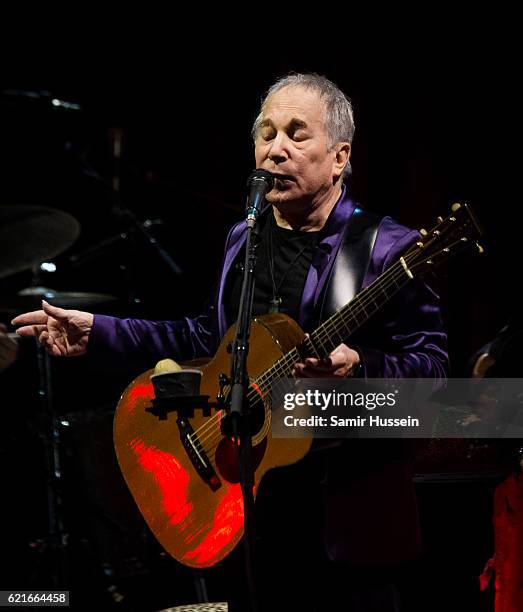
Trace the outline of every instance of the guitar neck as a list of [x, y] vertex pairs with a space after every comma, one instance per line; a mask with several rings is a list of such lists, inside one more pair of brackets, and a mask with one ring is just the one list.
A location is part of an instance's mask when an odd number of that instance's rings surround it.
[[310, 343], [314, 355], [320, 358], [326, 357], [340, 344], [349, 337], [388, 302], [412, 277], [405, 260], [402, 258], [370, 285], [358, 293], [353, 300], [320, 325], [315, 331], [310, 334]]
[[353, 300], [329, 318], [313, 331], [304, 342], [303, 347], [295, 347], [281, 358], [254, 382], [262, 391], [264, 395], [270, 394], [271, 385], [275, 379], [291, 377], [295, 363], [302, 360], [302, 348], [306, 354], [322, 359], [330, 354], [337, 346], [348, 338], [391, 299], [413, 276], [408, 267], [405, 259], [401, 258], [370, 285], [358, 293]]

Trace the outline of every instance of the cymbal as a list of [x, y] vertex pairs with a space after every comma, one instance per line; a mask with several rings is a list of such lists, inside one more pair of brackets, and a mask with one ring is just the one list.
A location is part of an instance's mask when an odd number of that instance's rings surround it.
[[49, 91], [45, 90], [34, 91], [15, 89], [4, 89], [1, 93], [3, 97], [11, 101], [12, 105], [23, 103], [35, 104], [46, 110], [56, 111], [58, 109], [69, 111], [81, 111], [82, 107], [80, 104], [73, 102], [63, 100], [56, 97]]
[[0, 298], [0, 312], [18, 313], [26, 311], [37, 310], [41, 308], [41, 301], [44, 299], [54, 306], [65, 308], [87, 308], [116, 300], [117, 299], [114, 295], [85, 292], [58, 291], [50, 288], [42, 287], [29, 287], [19, 292], [16, 296], [10, 297]]
[[66, 212], [47, 207], [27, 205], [0, 205], [0, 243], [1, 247], [0, 264], [0, 278], [8, 276], [31, 268], [46, 260], [52, 259], [72, 245], [79, 235], [80, 231], [80, 225], [74, 217]]

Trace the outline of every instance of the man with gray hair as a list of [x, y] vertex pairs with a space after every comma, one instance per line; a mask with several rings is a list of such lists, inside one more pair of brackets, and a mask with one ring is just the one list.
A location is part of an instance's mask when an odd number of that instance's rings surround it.
[[[349, 198], [347, 181], [354, 130], [353, 110], [347, 96], [327, 78], [314, 74], [292, 74], [277, 81], [267, 93], [253, 127], [256, 165], [274, 175], [274, 188], [265, 196], [268, 204], [258, 221], [260, 235], [253, 306], [255, 315], [282, 312], [295, 319], [306, 333], [311, 331], [371, 283], [419, 238], [419, 234], [391, 220], [366, 213]], [[387, 569], [416, 558], [420, 548], [412, 483], [404, 449], [387, 447], [386, 453], [353, 440], [348, 445], [323, 453], [326, 465], [324, 522], [304, 507], [289, 512], [309, 517], [295, 542], [302, 541], [300, 552], [307, 550], [308, 525], [323, 525], [324, 552], [315, 556], [315, 565], [305, 568], [299, 553], [284, 555], [275, 549], [271, 562], [276, 566], [271, 583], [259, 585], [267, 610], [331, 610], [335, 600], [321, 604], [330, 595], [320, 579], [306, 573], [324, 566], [327, 576], [338, 571], [341, 579], [333, 581], [354, 610], [400, 610], [395, 589], [391, 586]], [[44, 302], [42, 310], [15, 317], [19, 335], [37, 336], [53, 356], [88, 354], [110, 367], [119, 361], [146, 369], [165, 357], [183, 360], [213, 356], [228, 327], [234, 323], [240, 300], [242, 261], [246, 237], [246, 224], [243, 220], [232, 228], [227, 238], [218, 289], [213, 305], [202, 316], [174, 321], [151, 321], [117, 318], [56, 308]], [[294, 365], [296, 377], [406, 377], [445, 378], [447, 370], [446, 335], [442, 327], [438, 297], [427, 285], [416, 279], [402, 289], [379, 315], [323, 358], [309, 356]], [[297, 466], [274, 471], [285, 480], [286, 502], [262, 503], [262, 512], [279, 514], [284, 503], [291, 504], [301, 497], [296, 482], [308, 483], [319, 495], [319, 478], [313, 483], [317, 461], [309, 456]], [[370, 568], [370, 575], [384, 578], [359, 581], [362, 568]], [[277, 594], [275, 583], [285, 590]], [[287, 566], [278, 566], [284, 557]]]

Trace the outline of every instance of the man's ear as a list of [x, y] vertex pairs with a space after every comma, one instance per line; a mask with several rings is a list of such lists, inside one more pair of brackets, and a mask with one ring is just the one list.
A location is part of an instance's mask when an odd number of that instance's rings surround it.
[[336, 154], [333, 169], [334, 178], [336, 179], [342, 175], [344, 169], [349, 162], [350, 158], [351, 148], [351, 144], [344, 142], [346, 143], [338, 143], [336, 146]]

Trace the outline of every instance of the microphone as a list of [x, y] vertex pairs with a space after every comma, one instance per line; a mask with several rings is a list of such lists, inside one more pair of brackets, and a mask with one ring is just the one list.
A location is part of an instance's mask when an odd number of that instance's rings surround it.
[[262, 209], [264, 200], [267, 193], [271, 191], [274, 185], [274, 177], [269, 171], [262, 169], [256, 169], [251, 174], [246, 185], [250, 188], [246, 206], [247, 224], [249, 228], [253, 227]]

